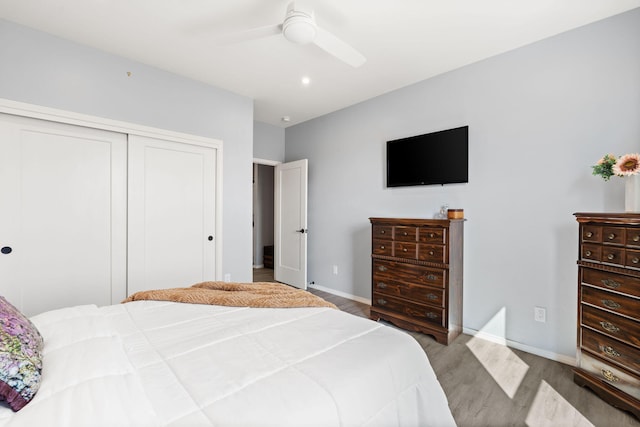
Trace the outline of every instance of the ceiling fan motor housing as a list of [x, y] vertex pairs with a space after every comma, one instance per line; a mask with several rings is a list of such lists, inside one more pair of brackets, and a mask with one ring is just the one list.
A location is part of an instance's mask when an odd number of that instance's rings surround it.
[[317, 27], [313, 13], [314, 12], [309, 13], [293, 10], [289, 10], [283, 23], [282, 30], [284, 37], [290, 41], [299, 44], [306, 44], [311, 42], [315, 39], [317, 32]]

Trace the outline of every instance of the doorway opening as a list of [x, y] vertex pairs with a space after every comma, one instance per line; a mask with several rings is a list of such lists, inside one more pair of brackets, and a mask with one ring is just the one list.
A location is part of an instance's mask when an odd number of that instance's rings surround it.
[[253, 281], [274, 281], [274, 214], [274, 188], [275, 166], [270, 164], [253, 163], [253, 257], [252, 261], [253, 269]]

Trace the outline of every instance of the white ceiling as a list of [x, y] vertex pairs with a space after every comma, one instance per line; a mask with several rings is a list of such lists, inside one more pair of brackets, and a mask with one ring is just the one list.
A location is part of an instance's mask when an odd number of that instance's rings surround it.
[[[640, 6], [640, 0], [307, 0], [297, 2], [314, 8], [317, 24], [352, 45], [368, 59], [362, 67], [352, 68], [313, 45], [296, 45], [277, 35], [262, 39], [229, 44], [221, 42], [223, 36], [262, 26], [282, 23], [289, 0], [0, 0], [0, 17], [48, 33], [219, 87], [255, 99], [254, 120], [284, 127], [302, 122], [465, 65]], [[312, 81], [306, 88], [301, 83], [302, 76], [308, 76]], [[280, 119], [288, 115], [291, 122], [285, 123]]]

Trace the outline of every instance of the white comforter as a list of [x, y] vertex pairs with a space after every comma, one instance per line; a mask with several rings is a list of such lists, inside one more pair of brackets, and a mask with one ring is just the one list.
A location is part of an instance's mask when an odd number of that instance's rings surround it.
[[32, 318], [45, 340], [42, 386], [33, 401], [16, 414], [6, 407], [0, 407], [0, 426], [118, 427], [123, 426], [279, 426], [455, 426], [442, 389], [422, 349], [409, 335], [378, 323], [327, 308], [263, 309], [211, 306], [148, 301], [141, 301], [105, 307], [84, 306], [52, 311]]

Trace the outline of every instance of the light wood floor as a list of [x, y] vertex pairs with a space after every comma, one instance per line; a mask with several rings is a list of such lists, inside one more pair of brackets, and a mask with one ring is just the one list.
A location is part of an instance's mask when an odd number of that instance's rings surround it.
[[[640, 426], [640, 422], [634, 417], [607, 404], [590, 391], [574, 384], [570, 366], [463, 334], [448, 346], [441, 345], [427, 335], [410, 332], [426, 353], [447, 396], [452, 413], [459, 427], [475, 426], [480, 427], [524, 426], [532, 427], [555, 426], [562, 427], [581, 426], [611, 427]], [[335, 304], [343, 311], [365, 318], [369, 317], [369, 305], [310, 288], [309, 291]], [[253, 281], [273, 281], [273, 271], [269, 269], [255, 269]]]

